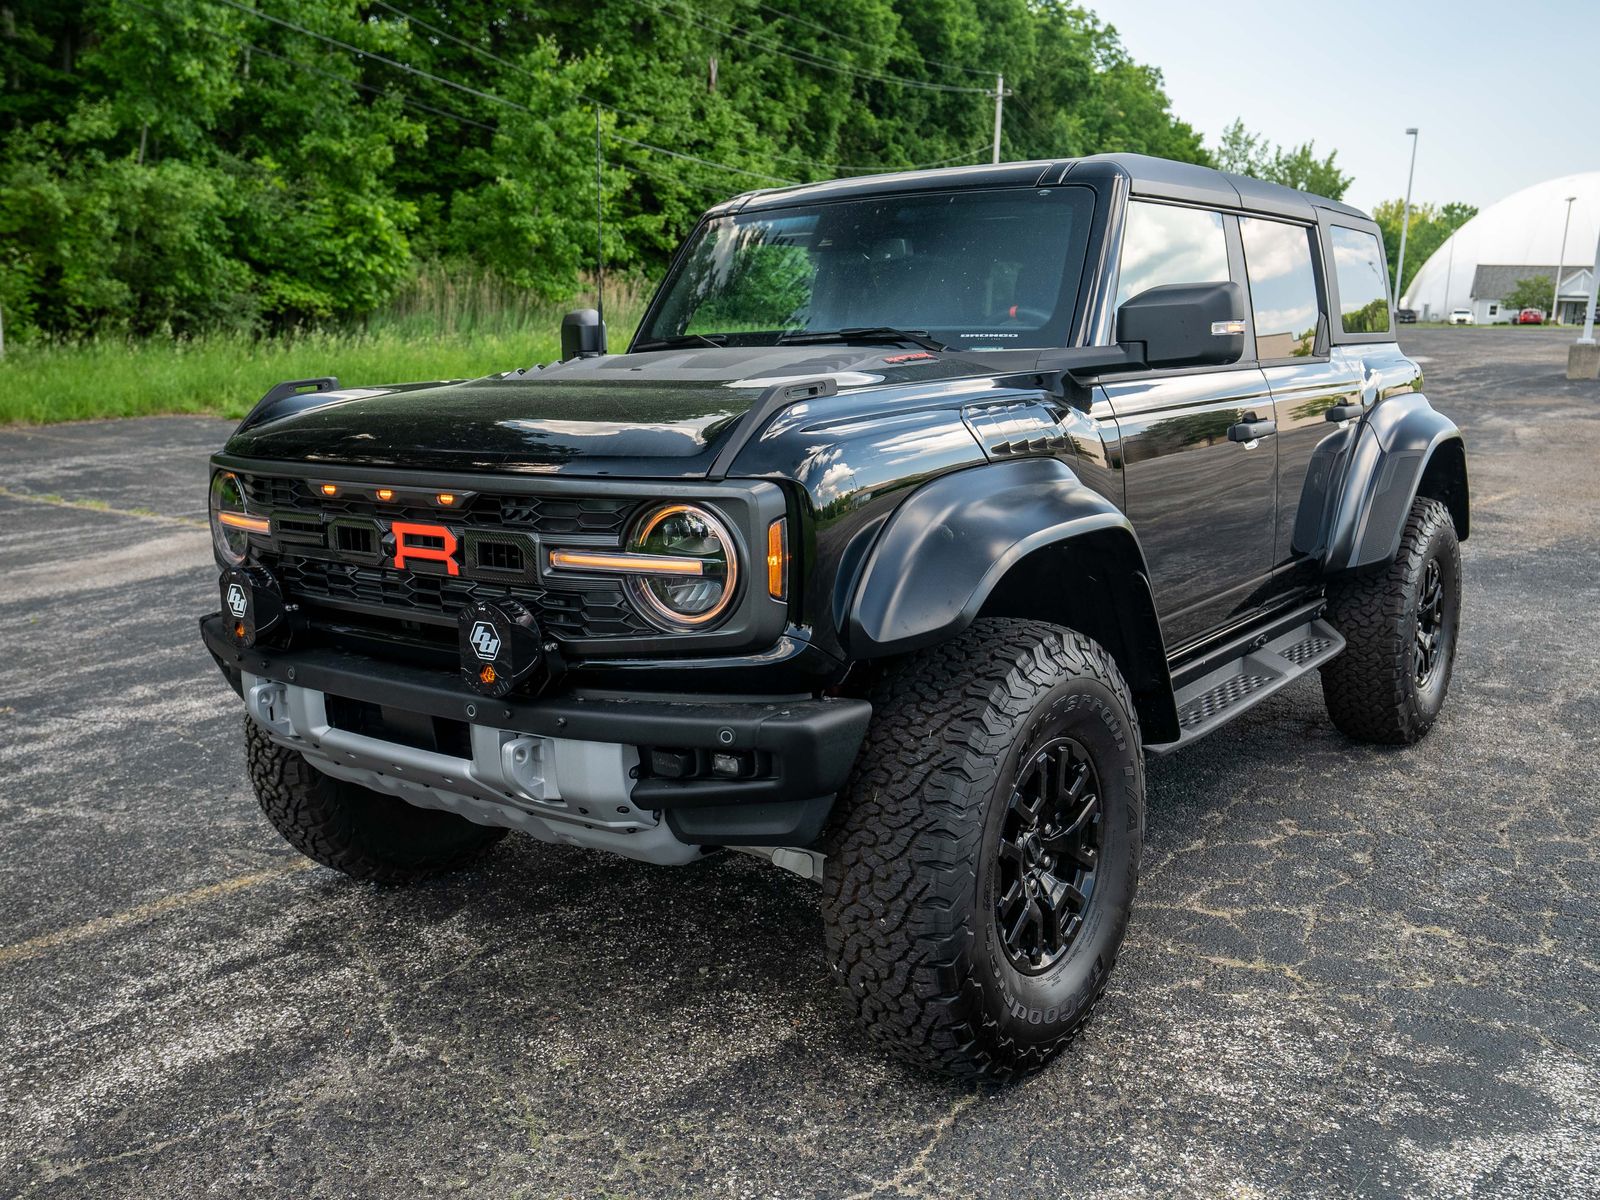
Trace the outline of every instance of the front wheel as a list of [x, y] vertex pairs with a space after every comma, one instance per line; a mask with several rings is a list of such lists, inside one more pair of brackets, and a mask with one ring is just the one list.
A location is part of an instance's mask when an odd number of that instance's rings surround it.
[[822, 905], [837, 982], [866, 1029], [899, 1056], [958, 1076], [1002, 1079], [1040, 1068], [1066, 1045], [1103, 992], [1126, 932], [1144, 831], [1144, 775], [1140, 736], [1127, 686], [1109, 655], [1096, 643], [1068, 630], [1036, 621], [980, 620], [954, 641], [905, 659], [879, 683], [866, 745], [840, 801], [838, 823], [830, 836]]
[[299, 753], [273, 742], [251, 718], [245, 717], [247, 765], [262, 812], [285, 839], [307, 857], [357, 879], [390, 884], [414, 882], [467, 865], [506, 835], [506, 829], [479, 826], [451, 812], [413, 807], [402, 800], [320, 773]]
[[1352, 739], [1382, 744], [1413, 745], [1431, 729], [1442, 708], [1452, 674], [1459, 628], [1462, 574], [1460, 550], [1450, 512], [1438, 500], [1419, 496], [1413, 503], [1396, 558], [1379, 572], [1336, 582], [1329, 590], [1328, 620], [1344, 635], [1348, 647], [1321, 669], [1325, 705], [1335, 726]]

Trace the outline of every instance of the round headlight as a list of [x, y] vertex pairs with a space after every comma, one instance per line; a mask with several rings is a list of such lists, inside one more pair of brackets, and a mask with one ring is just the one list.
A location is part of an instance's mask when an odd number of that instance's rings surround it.
[[214, 546], [220, 559], [229, 566], [240, 566], [246, 561], [251, 520], [240, 481], [232, 472], [218, 472], [212, 479], [209, 504], [211, 528]]
[[700, 628], [711, 624], [728, 610], [734, 599], [738, 576], [738, 557], [735, 544], [725, 525], [711, 512], [696, 505], [672, 504], [649, 510], [635, 526], [626, 548], [631, 554], [664, 556], [678, 562], [699, 561], [699, 573], [642, 574], [631, 577], [628, 584], [635, 600], [650, 619], [670, 629]]

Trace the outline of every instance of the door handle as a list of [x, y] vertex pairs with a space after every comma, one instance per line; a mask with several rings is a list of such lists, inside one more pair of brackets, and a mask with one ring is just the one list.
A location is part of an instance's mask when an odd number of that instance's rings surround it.
[[1228, 436], [1230, 441], [1242, 443], [1252, 443], [1264, 436], [1274, 435], [1277, 431], [1276, 421], [1271, 419], [1261, 420], [1248, 419], [1229, 427]]
[[1365, 407], [1359, 403], [1336, 406], [1325, 410], [1325, 421], [1336, 423], [1361, 416], [1365, 411]]

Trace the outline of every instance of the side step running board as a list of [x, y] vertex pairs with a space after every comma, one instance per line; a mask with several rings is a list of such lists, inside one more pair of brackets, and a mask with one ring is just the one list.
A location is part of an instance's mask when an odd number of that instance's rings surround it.
[[1148, 746], [1149, 753], [1164, 757], [1215, 730], [1296, 679], [1327, 662], [1344, 649], [1346, 640], [1326, 621], [1317, 618], [1297, 626], [1264, 643], [1245, 650], [1239, 655], [1181, 687], [1175, 697], [1181, 732], [1178, 741]]

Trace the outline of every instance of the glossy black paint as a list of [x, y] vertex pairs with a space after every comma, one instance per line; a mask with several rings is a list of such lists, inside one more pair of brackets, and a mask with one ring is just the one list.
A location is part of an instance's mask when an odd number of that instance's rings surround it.
[[586, 358], [476, 380], [323, 391], [294, 396], [257, 415], [231, 437], [224, 452], [240, 459], [417, 470], [662, 478], [703, 478], [733, 437], [740, 420], [774, 381], [831, 378], [841, 387], [856, 388], [971, 376], [986, 369], [985, 361], [963, 354], [903, 363], [884, 361], [904, 353], [894, 347], [703, 347]]
[[1086, 534], [1112, 530], [1133, 542], [1130, 520], [1104, 497], [1084, 486], [1067, 464], [1053, 457], [1031, 457], [947, 475], [920, 489], [896, 511], [855, 583], [846, 632], [846, 646], [855, 657], [902, 653], [945, 640], [971, 623], [1003, 575], [1033, 551]]

